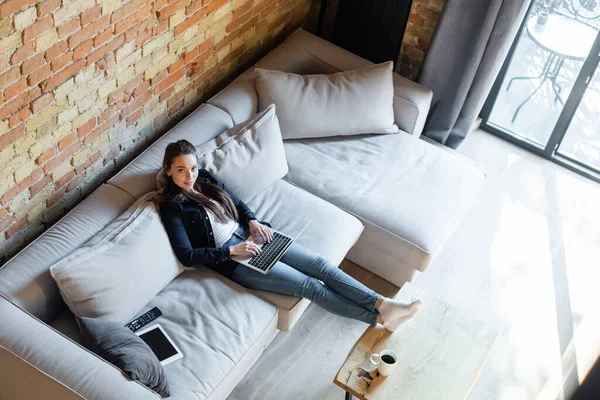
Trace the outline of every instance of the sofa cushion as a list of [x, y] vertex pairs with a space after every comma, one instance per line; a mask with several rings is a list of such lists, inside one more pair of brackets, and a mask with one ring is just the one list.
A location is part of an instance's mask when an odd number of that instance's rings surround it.
[[102, 318], [114, 322], [125, 323], [174, 278], [184, 270], [174, 254], [155, 205], [149, 199], [155, 193], [150, 193], [136, 202], [124, 213], [99, 232], [85, 244], [74, 252], [51, 266], [50, 271], [58, 286], [65, 301], [73, 313], [79, 316]]
[[[363, 135], [359, 136], [293, 140], [284, 143], [290, 171], [285, 179], [330, 202], [374, 224], [380, 228], [424, 251], [424, 255], [437, 252], [449, 237], [476, 196], [485, 176], [483, 172], [462, 158], [405, 133], [394, 135]], [[429, 258], [424, 257], [421, 264], [417, 264], [412, 267], [423, 270]]]
[[276, 105], [282, 133], [284, 139], [319, 137], [342, 135], [351, 135], [367, 133], [398, 133], [398, 127], [394, 124], [392, 68], [394, 64], [390, 61], [380, 64], [376, 64], [360, 69], [334, 73], [329, 75], [322, 74], [304, 75], [257, 68], [256, 88], [258, 96], [258, 109], [263, 110], [272, 103]]
[[247, 202], [267, 187], [287, 174], [288, 168], [275, 106], [273, 103], [263, 111], [241, 124], [235, 126], [222, 134], [200, 146], [198, 153], [199, 166], [208, 170], [220, 180], [242, 201]]
[[[298, 238], [298, 243], [329, 260], [333, 264], [337, 266], [341, 263], [349, 249], [355, 244], [362, 232], [363, 226], [359, 220], [335, 206], [283, 180], [279, 180], [248, 203], [249, 207], [254, 210], [260, 220], [269, 221], [274, 228], [290, 235], [295, 236], [309, 219], [313, 220]], [[280, 308], [279, 328], [286, 331], [293, 325], [304, 309], [308, 305], [308, 301], [291, 296], [261, 291], [254, 291], [259, 295]]]
[[169, 143], [182, 139], [190, 141], [194, 146], [198, 146], [233, 127], [232, 119], [226, 112], [209, 104], [204, 104], [194, 111], [158, 140], [107, 182], [124, 190], [136, 199], [148, 192], [156, 190], [156, 176], [162, 166], [165, 149]]
[[229, 382], [229, 377], [239, 373], [238, 369], [242, 367], [242, 377], [251, 366], [245, 356], [257, 350], [262, 351], [276, 333], [277, 310], [274, 306], [255, 296], [242, 287], [207, 268], [201, 267], [197, 269], [188, 269], [169, 284], [153, 299], [142, 312], [157, 306], [164, 314], [155, 321], [162, 326], [183, 354], [183, 358], [164, 366], [172, 399], [206, 399], [225, 389], [231, 390], [237, 382]]
[[[284, 43], [274, 49], [253, 66], [260, 68], [288, 72], [302, 75], [313, 74], [327, 74], [363, 68], [374, 63], [358, 56], [302, 29], [298, 29], [286, 39]], [[394, 96], [393, 102], [395, 122], [400, 129], [416, 136], [420, 135], [425, 122], [432, 98], [432, 92], [421, 85], [397, 74], [393, 74]], [[206, 102], [229, 112], [235, 123], [242, 122], [258, 111], [258, 102], [255, 87], [255, 80], [257, 75], [254, 68], [250, 68], [230, 84]]]
[[102, 185], [65, 216], [17, 255], [0, 268], [0, 294], [6, 297], [37, 317], [47, 322], [51, 320], [59, 312], [65, 309], [65, 305], [61, 298], [58, 288], [49, 271], [49, 266], [68, 255], [91, 238], [95, 234], [125, 211], [135, 200], [123, 190], [110, 185]]
[[122, 370], [132, 379], [139, 382], [164, 397], [169, 397], [168, 383], [163, 367], [151, 348], [137, 335], [121, 324], [94, 318], [79, 317], [78, 321], [85, 346], [104, 359]]

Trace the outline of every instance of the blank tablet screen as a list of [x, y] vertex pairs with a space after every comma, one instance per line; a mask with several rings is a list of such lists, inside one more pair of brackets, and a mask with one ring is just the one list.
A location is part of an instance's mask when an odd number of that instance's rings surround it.
[[153, 351], [159, 360], [162, 361], [177, 354], [177, 351], [158, 327], [154, 328], [149, 331], [139, 335], [142, 340], [148, 344], [148, 345]]

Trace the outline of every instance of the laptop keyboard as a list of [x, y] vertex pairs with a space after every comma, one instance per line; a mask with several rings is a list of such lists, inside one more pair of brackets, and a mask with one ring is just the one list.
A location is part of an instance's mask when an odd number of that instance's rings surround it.
[[293, 240], [290, 238], [282, 235], [276, 232], [272, 232], [273, 234], [273, 238], [271, 242], [263, 244], [261, 253], [251, 258], [247, 263], [251, 265], [264, 271], [270, 266], [272, 261], [281, 250], [283, 248], [289, 244]]

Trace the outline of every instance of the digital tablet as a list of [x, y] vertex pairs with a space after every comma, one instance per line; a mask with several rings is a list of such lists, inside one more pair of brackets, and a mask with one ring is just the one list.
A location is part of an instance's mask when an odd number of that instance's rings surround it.
[[136, 332], [135, 332], [152, 350], [159, 360], [162, 365], [165, 366], [176, 360], [180, 359], [184, 356], [164, 330], [160, 324], [155, 324]]

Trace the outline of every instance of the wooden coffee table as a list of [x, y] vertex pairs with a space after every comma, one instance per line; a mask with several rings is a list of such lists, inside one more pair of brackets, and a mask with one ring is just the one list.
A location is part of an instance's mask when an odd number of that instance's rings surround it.
[[[493, 327], [471, 318], [464, 313], [410, 284], [406, 283], [397, 295], [397, 299], [410, 302], [414, 295], [425, 302], [414, 318], [404, 324], [395, 332], [389, 332], [380, 325], [368, 328], [353, 347], [333, 382], [346, 391], [346, 399], [350, 399], [354, 396], [361, 400], [420, 399], [426, 400], [439, 399], [452, 400], [465, 398], [479, 377], [497, 335], [496, 331]], [[398, 354], [399, 360], [392, 374], [387, 377], [379, 376], [376, 367], [370, 361], [370, 354], [377, 353], [385, 349], [392, 349]]]

